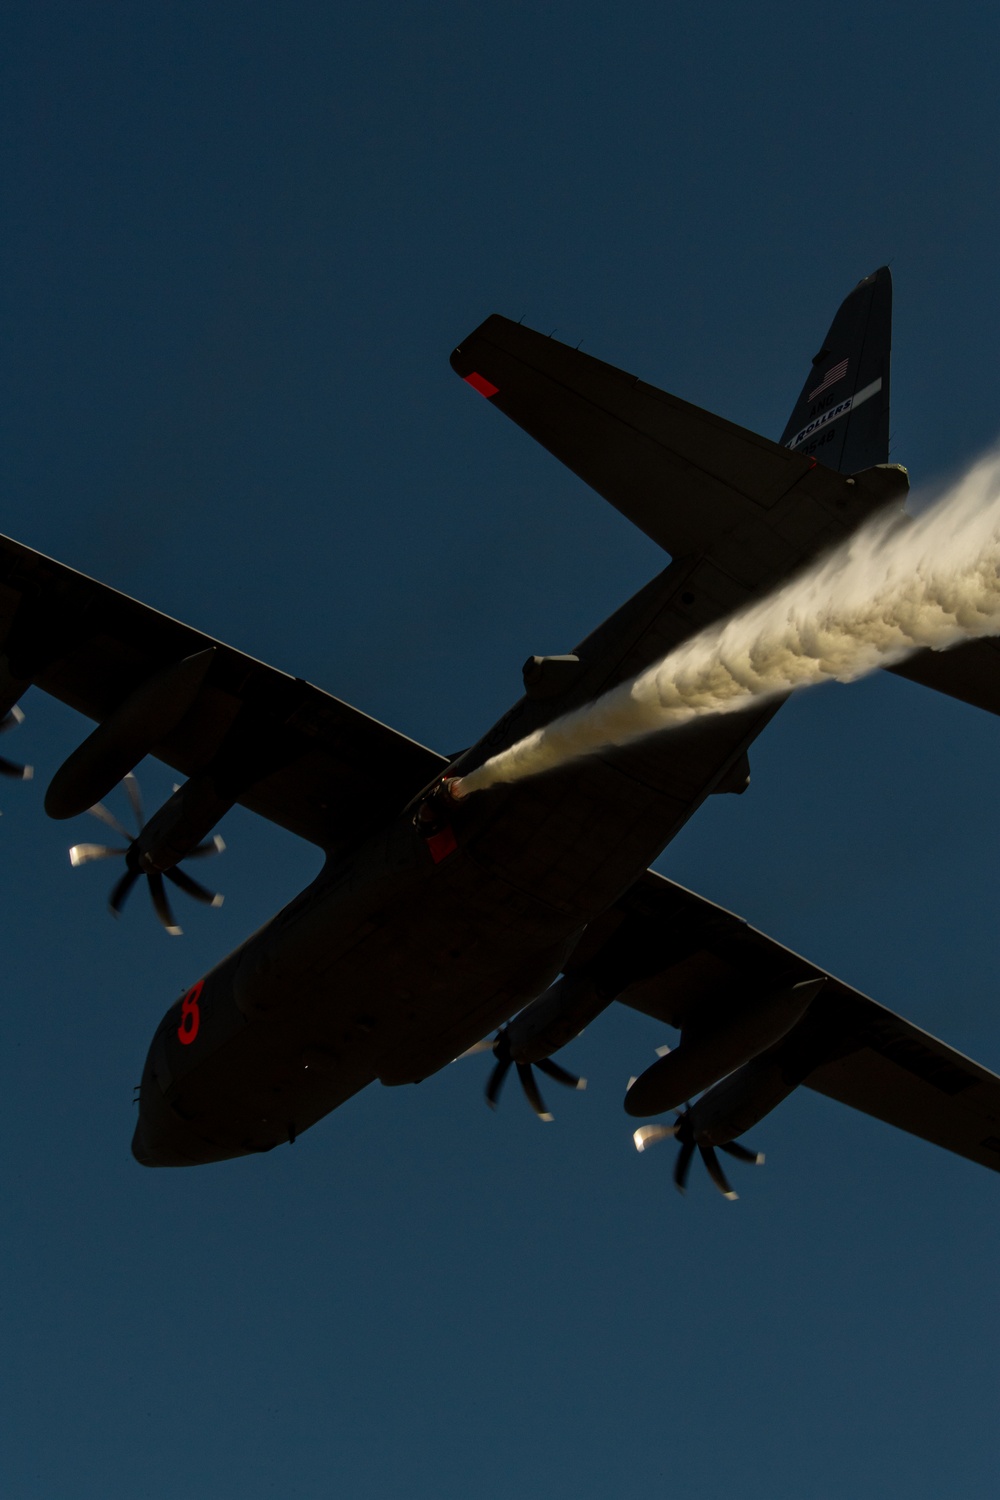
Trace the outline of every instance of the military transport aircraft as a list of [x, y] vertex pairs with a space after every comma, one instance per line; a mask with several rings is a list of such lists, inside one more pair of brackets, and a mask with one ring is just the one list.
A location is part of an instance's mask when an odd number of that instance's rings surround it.
[[[177, 931], [164, 880], [206, 902], [214, 898], [181, 864], [214, 848], [213, 829], [236, 802], [323, 848], [327, 863], [309, 888], [173, 1003], [155, 1032], [143, 1073], [133, 1153], [146, 1166], [203, 1164], [287, 1143], [369, 1083], [400, 1084], [422, 1080], [494, 1033], [490, 1103], [513, 1066], [536, 1113], [549, 1119], [533, 1069], [570, 1086], [579, 1082], [551, 1057], [616, 999], [680, 1030], [680, 1043], [637, 1079], [624, 1098], [629, 1116], [679, 1114], [635, 1132], [639, 1148], [668, 1133], [680, 1144], [674, 1178], [682, 1188], [696, 1148], [720, 1191], [732, 1195], [714, 1148], [756, 1160], [736, 1139], [802, 1084], [1000, 1171], [1000, 1079], [727, 912], [647, 868], [708, 795], [743, 792], [749, 781], [748, 749], [777, 708], [758, 704], [455, 801], [448, 782], [533, 729], [635, 674], [694, 632], [786, 578], [880, 507], [903, 504], [907, 472], [888, 461], [891, 280], [885, 268], [862, 280], [842, 304], [808, 374], [782, 439], [776, 444], [498, 315], [490, 317], [452, 353], [452, 366], [474, 391], [522, 427], [670, 554], [670, 565], [567, 655], [528, 659], [522, 698], [470, 749], [449, 761], [313, 686], [269, 667], [13, 541], [0, 540], [0, 720], [32, 683], [98, 723], [54, 775], [44, 800], [49, 815], [66, 820], [95, 806], [123, 839], [120, 849], [78, 844], [73, 862], [123, 855], [112, 909], [144, 878], [164, 927]], [[893, 671], [1000, 713], [1000, 653], [987, 641], [913, 659]], [[148, 753], [187, 778], [148, 820], [128, 779], [139, 828], [131, 835], [99, 802]]]

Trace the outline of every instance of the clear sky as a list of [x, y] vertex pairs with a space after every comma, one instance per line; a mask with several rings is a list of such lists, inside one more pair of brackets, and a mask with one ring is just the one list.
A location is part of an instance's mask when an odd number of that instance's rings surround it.
[[[997, 440], [997, 15], [983, 4], [888, 0], [876, 6], [576, 4], [91, 3], [10, 0], [2, 42], [3, 531], [329, 690], [446, 753], [468, 744], [518, 696], [524, 656], [566, 650], [664, 564], [656, 548], [453, 376], [447, 354], [490, 311], [505, 312], [762, 433], [778, 435], [837, 302], [863, 274], [890, 260], [896, 288], [893, 452], [917, 484], [953, 472]], [[998, 1482], [998, 1177], [802, 1090], [751, 1134], [767, 1166], [738, 1172], [739, 1203], [726, 1204], [696, 1169], [685, 1200], [670, 1186], [671, 1149], [636, 1156], [620, 1101], [625, 1079], [649, 1064], [665, 1030], [624, 1009], [602, 1017], [564, 1058], [592, 1081], [584, 1096], [550, 1088], [556, 1123], [538, 1124], [511, 1082], [495, 1116], [481, 1098], [489, 1059], [467, 1060], [414, 1090], [371, 1088], [295, 1143], [264, 1157], [182, 1172], [144, 1172], [130, 1159], [131, 1096], [154, 1025], [174, 996], [312, 878], [317, 852], [239, 810], [225, 821], [221, 913], [180, 905], [185, 937], [166, 938], [139, 890], [118, 925], [105, 912], [109, 867], [71, 870], [64, 850], [97, 825], [49, 823], [40, 804], [47, 779], [89, 727], [68, 710], [29, 692], [26, 725], [1, 748], [36, 763], [33, 785], [0, 782], [3, 1178], [0, 1486], [9, 1500], [243, 1500], [684, 1495], [696, 1500], [993, 1499]], [[998, 721], [895, 678], [805, 696], [784, 709], [754, 749], [749, 793], [712, 801], [658, 865], [998, 1070]], [[170, 773], [153, 763], [140, 773], [151, 806], [169, 793]]]

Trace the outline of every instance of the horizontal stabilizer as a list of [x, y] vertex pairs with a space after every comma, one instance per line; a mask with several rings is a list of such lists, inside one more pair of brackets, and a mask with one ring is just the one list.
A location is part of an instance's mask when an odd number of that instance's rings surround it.
[[939, 652], [924, 650], [888, 669], [897, 675], [932, 688], [956, 699], [1000, 716], [1000, 642], [993, 637], [965, 643], [949, 650]]
[[810, 459], [645, 383], [639, 378], [495, 314], [467, 337], [451, 356], [452, 366], [476, 392], [485, 397], [673, 556], [705, 553], [716, 540], [753, 516], [765, 519], [770, 508], [811, 470]]

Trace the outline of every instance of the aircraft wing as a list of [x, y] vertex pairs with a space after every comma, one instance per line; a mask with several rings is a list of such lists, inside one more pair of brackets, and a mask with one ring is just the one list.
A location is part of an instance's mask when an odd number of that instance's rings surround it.
[[208, 770], [221, 794], [327, 850], [334, 850], [398, 810], [446, 765], [445, 759], [307, 682], [270, 667], [159, 612], [11, 540], [0, 538], [0, 718], [31, 683], [95, 721], [103, 722], [127, 699], [169, 665], [214, 647], [211, 665], [189, 712], [151, 753], [185, 776]]
[[[834, 977], [829, 976], [803, 1018], [774, 1049], [789, 1082], [804, 1085], [996, 1171], [1000, 1171], [1000, 1078], [924, 1031]], [[650, 871], [582, 942], [570, 966], [596, 964], [610, 989], [625, 981], [617, 999], [676, 1028], [695, 1015], [699, 1006], [723, 999], [733, 1000], [823, 976], [824, 971], [757, 930], [738, 917]]]
[[965, 643], [948, 650], [938, 652], [925, 650], [889, 668], [893, 673], [994, 714], [1000, 714], [1000, 642], [993, 637]]
[[[450, 357], [457, 373], [674, 557], [704, 553], [737, 528], [753, 532], [769, 530], [768, 512], [795, 486], [800, 528], [810, 499], [844, 506], [844, 479], [807, 457], [643, 382], [639, 378], [495, 314], [469, 335]], [[793, 539], [813, 549], [818, 540], [806, 533]]]

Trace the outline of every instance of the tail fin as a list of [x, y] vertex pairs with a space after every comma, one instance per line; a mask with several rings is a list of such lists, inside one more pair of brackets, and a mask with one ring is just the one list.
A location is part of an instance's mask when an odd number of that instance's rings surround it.
[[780, 442], [797, 453], [815, 456], [827, 467], [848, 474], [888, 462], [889, 422], [889, 382], [892, 292], [890, 271], [884, 266], [858, 283], [841, 305], [812, 366]]

